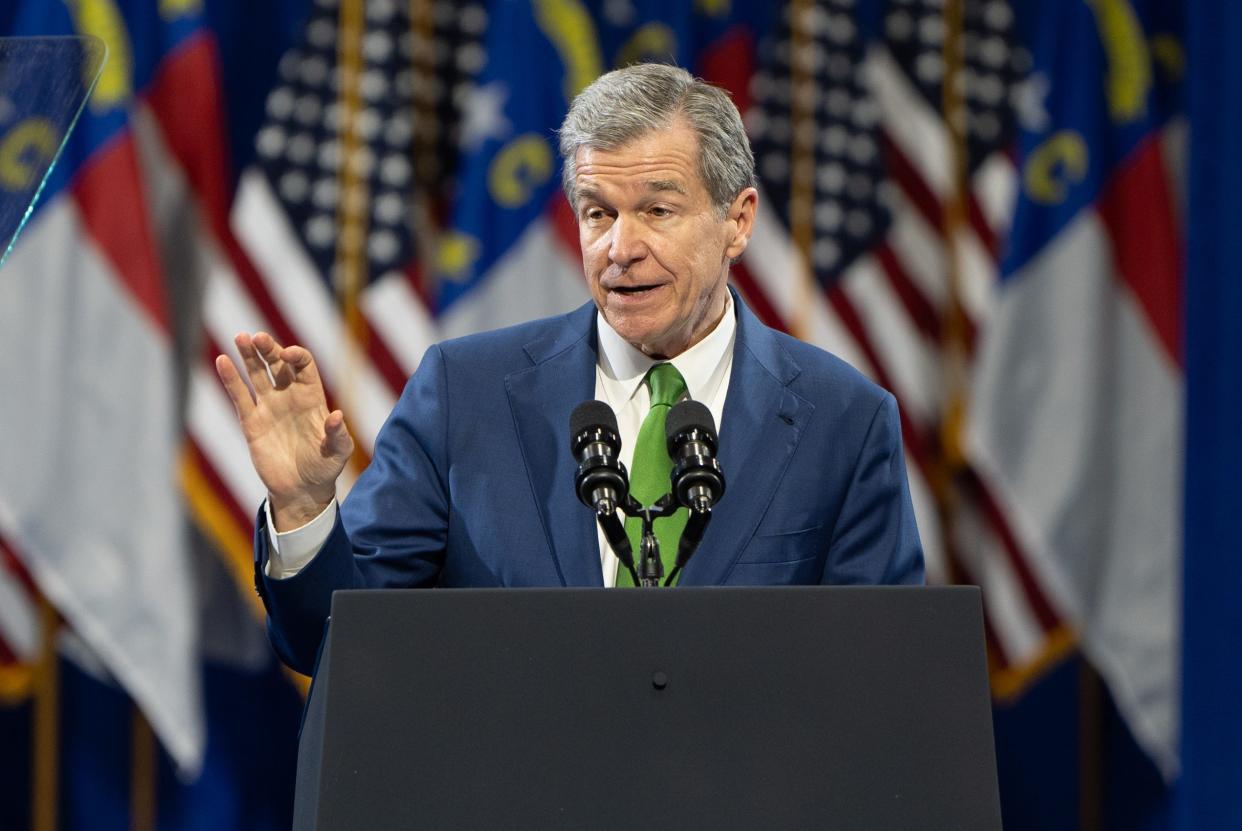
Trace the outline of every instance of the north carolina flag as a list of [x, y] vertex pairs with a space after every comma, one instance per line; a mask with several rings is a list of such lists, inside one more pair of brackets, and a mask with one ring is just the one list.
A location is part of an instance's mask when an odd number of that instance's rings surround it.
[[[198, 596], [194, 590], [177, 478], [182, 384], [176, 364], [176, 309], [187, 286], [173, 278], [161, 242], [160, 211], [170, 207], [160, 198], [182, 173], [166, 163], [168, 138], [160, 129], [158, 89], [175, 66], [210, 56], [197, 3], [124, 6], [111, 3], [24, 3], [14, 12], [7, 35], [91, 34], [105, 41], [109, 55], [94, 93], [42, 195], [42, 200], [0, 275], [0, 429], [6, 437], [0, 459], [0, 531], [44, 595], [93, 654], [141, 708], [166, 749], [187, 775], [199, 770], [205, 743], [198, 650]], [[23, 108], [7, 107], [0, 115], [0, 131], [8, 140], [23, 135]], [[219, 128], [215, 113], [197, 129]]]
[[1016, 162], [1022, 179], [994, 314], [989, 321], [976, 368], [969, 450], [997, 489], [1046, 591], [1080, 635], [1083, 650], [1106, 682], [1140, 744], [1171, 780], [1178, 770], [1178, 693], [1184, 394], [1182, 313], [1183, 255], [1175, 183], [1181, 180], [1185, 125], [1180, 117], [1181, 18], [1164, 3], [1091, 3], [1057, 0], [1026, 11], [1034, 67], [1015, 98], [1021, 132]]

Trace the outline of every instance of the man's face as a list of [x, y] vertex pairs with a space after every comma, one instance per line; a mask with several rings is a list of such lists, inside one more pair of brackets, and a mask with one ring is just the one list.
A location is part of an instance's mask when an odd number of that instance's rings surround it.
[[698, 138], [691, 128], [678, 120], [670, 127], [652, 131], [615, 150], [578, 149], [575, 183], [578, 197], [577, 214], [585, 274], [596, 304], [608, 322], [625, 340], [651, 356], [671, 358], [698, 342], [712, 329], [723, 313], [729, 261], [746, 248], [754, 218], [757, 195], [753, 187], [741, 192], [721, 219], [698, 173]]

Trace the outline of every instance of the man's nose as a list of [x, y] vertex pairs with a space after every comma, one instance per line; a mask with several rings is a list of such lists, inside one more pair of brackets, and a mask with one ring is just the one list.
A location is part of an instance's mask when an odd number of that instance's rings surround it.
[[609, 252], [610, 261], [623, 268], [644, 258], [648, 252], [646, 241], [646, 231], [641, 222], [632, 217], [618, 216], [610, 229], [611, 241]]

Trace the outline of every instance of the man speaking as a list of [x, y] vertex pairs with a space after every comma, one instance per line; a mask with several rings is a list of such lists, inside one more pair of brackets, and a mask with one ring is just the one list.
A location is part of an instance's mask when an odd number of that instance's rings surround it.
[[[307, 673], [313, 666], [333, 590], [370, 587], [633, 585], [576, 494], [568, 422], [581, 401], [599, 398], [617, 414], [622, 460], [637, 481], [654, 464], [667, 483], [668, 455], [650, 441], [650, 426], [682, 399], [705, 404], [719, 427], [719, 458], [728, 486], [698, 549], [680, 575], [680, 585], [921, 583], [922, 556], [906, 479], [895, 399], [830, 354], [763, 326], [727, 285], [730, 265], [747, 247], [757, 213], [753, 157], [739, 115], [726, 93], [670, 66], [639, 65], [602, 75], [575, 99], [560, 131], [564, 189], [577, 217], [585, 274], [594, 302], [566, 315], [446, 342], [429, 349], [376, 440], [373, 460], [338, 510], [335, 483], [354, 447], [340, 411], [329, 412], [313, 357], [303, 347], [278, 344], [265, 332], [235, 338], [252, 390], [226, 355], [217, 357], [217, 370], [238, 412], [254, 465], [269, 494], [256, 537], [256, 565], [274, 644], [286, 663]], [[677, 532], [676, 517], [655, 522], [661, 538]], [[676, 547], [664, 542], [666, 560]]]

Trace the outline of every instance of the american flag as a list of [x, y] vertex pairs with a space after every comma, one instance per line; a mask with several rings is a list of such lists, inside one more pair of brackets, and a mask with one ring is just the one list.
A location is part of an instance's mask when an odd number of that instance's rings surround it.
[[[557, 222], [537, 222], [518, 239], [490, 236], [504, 211], [481, 186], [484, 211], [462, 209], [467, 184], [489, 174], [518, 118], [511, 111], [519, 94], [533, 95], [534, 88], [521, 85], [522, 62], [532, 61], [531, 43], [520, 39], [501, 61], [488, 52], [488, 41], [509, 42], [523, 27], [534, 28], [531, 10], [512, 4], [374, 0], [317, 0], [298, 44], [280, 61], [278, 82], [266, 100], [266, 120], [256, 137], [257, 163], [244, 172], [227, 220], [216, 227], [228, 256], [208, 263], [203, 306], [204, 344], [190, 384], [183, 483], [194, 518], [224, 553], [241, 585], [250, 584], [253, 511], [265, 497], [211, 363], [238, 331], [270, 331], [280, 342], [305, 344], [315, 355], [332, 405], [343, 409], [358, 449], [339, 486], [342, 497], [367, 462], [376, 435], [427, 346], [444, 337], [564, 310], [586, 298], [585, 287]], [[539, 182], [545, 191], [556, 186], [550, 167]]]
[[[748, 115], [763, 191], [788, 238], [763, 237], [744, 260], [739, 282], [749, 301], [768, 310], [768, 319], [845, 357], [899, 398], [907, 462], [931, 581], [982, 584], [994, 689], [1000, 695], [1016, 693], [1031, 673], [1071, 645], [1069, 635], [1033, 575], [1007, 517], [961, 451], [959, 434], [977, 326], [987, 316], [1016, 176], [1006, 152], [1014, 139], [1014, 101], [1030, 60], [1013, 40], [1013, 11], [1005, 0], [962, 3], [959, 21], [952, 22], [943, 2], [911, 0], [889, 4], [882, 19], [882, 39], [866, 45], [851, 0], [787, 5], [775, 34], [761, 42]], [[958, 93], [960, 129], [953, 130], [945, 117], [947, 83]], [[955, 172], [954, 150], [960, 151], [960, 173]]]
[[344, 480], [343, 491], [367, 462], [374, 437], [426, 347], [436, 339], [434, 286], [428, 272], [438, 252], [430, 230], [443, 210], [452, 178], [463, 109], [475, 94], [474, 78], [484, 61], [481, 42], [489, 12], [479, 3], [317, 0], [298, 44], [280, 59], [277, 83], [266, 98], [266, 119], [256, 138], [257, 163], [245, 171], [226, 223], [219, 228], [229, 256], [209, 267], [203, 306], [204, 346], [191, 385], [184, 481], [196, 519], [228, 554], [239, 580], [248, 581], [253, 510], [264, 497], [233, 423], [232, 411], [209, 365], [215, 353], [229, 350], [236, 331], [270, 331], [280, 342], [305, 344], [316, 354], [330, 399], [345, 410], [359, 450]]

